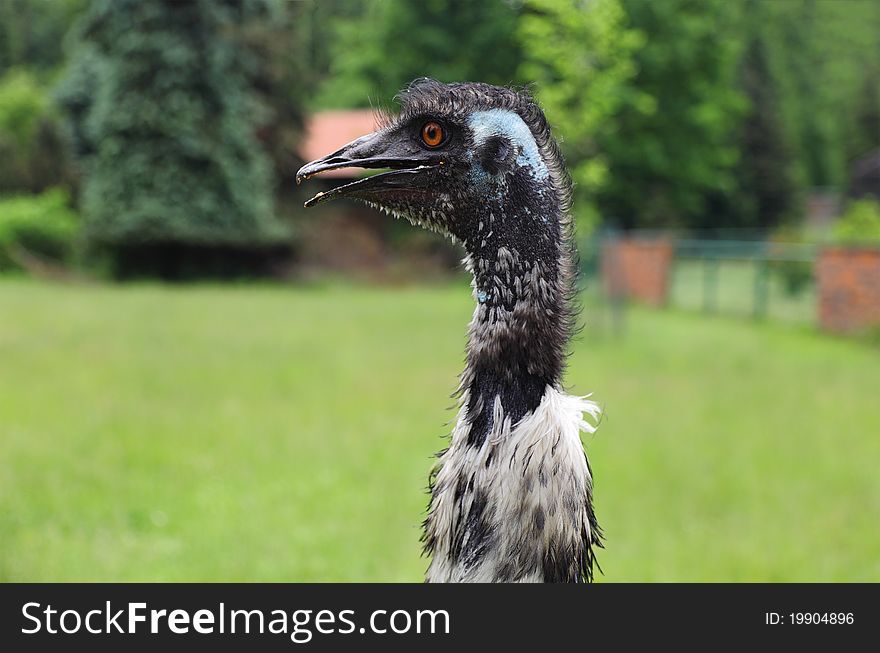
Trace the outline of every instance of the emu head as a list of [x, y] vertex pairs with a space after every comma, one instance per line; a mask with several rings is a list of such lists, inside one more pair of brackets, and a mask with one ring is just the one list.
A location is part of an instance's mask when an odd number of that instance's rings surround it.
[[400, 94], [401, 111], [377, 131], [361, 137], [325, 157], [305, 165], [297, 174], [298, 183], [320, 172], [345, 167], [391, 169], [319, 194], [305, 203], [307, 207], [342, 196], [354, 197], [431, 230], [439, 231], [462, 243], [471, 256], [504, 248], [523, 253], [542, 248], [547, 256], [557, 256], [570, 190], [570, 181], [542, 110], [528, 94], [480, 83], [445, 84], [429, 79], [419, 79]]

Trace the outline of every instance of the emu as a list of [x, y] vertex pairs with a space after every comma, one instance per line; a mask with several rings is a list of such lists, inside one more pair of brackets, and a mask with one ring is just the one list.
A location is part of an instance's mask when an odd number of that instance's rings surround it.
[[580, 439], [580, 431], [593, 432], [600, 408], [587, 398], [566, 395], [561, 383], [575, 316], [575, 255], [570, 217], [571, 181], [542, 109], [528, 93], [481, 83], [443, 83], [420, 78], [399, 94], [400, 113], [384, 118], [379, 129], [298, 170], [297, 183], [323, 171], [346, 167], [391, 169], [316, 195], [305, 207], [343, 196], [352, 197], [425, 228], [443, 233], [464, 246], [476, 306], [469, 329], [466, 363], [458, 391], [460, 406], [448, 449], [440, 453], [429, 483], [431, 497], [423, 535], [424, 551], [431, 558], [425, 579], [429, 582], [590, 582], [593, 578], [595, 547], [602, 547], [602, 535], [594, 513], [591, 469]]

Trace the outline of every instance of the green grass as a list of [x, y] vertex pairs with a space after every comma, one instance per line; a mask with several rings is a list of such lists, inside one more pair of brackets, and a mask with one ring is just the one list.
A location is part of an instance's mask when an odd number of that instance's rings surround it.
[[[0, 581], [121, 580], [419, 581], [425, 565], [418, 542], [431, 455], [443, 446], [471, 303], [465, 286], [391, 289], [345, 288], [100, 286], [64, 287], [7, 279], [0, 287]], [[632, 310], [624, 337], [612, 336], [603, 310], [594, 307], [575, 349], [567, 379], [574, 392], [591, 392], [607, 409], [600, 430], [586, 440], [596, 478], [597, 509], [608, 539], [599, 557], [607, 581], [660, 580], [880, 580], [880, 403], [880, 351], [790, 327], [682, 313]]]

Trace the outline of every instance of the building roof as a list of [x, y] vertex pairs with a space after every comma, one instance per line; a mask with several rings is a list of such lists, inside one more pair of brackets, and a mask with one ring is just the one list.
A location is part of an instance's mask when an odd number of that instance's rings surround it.
[[[372, 109], [353, 109], [351, 110], [332, 110], [316, 112], [307, 119], [304, 137], [300, 153], [305, 161], [311, 161], [325, 156], [351, 141], [377, 129], [376, 116]], [[320, 176], [330, 178], [348, 178], [359, 177], [363, 173], [358, 169], [346, 168], [324, 172]]]

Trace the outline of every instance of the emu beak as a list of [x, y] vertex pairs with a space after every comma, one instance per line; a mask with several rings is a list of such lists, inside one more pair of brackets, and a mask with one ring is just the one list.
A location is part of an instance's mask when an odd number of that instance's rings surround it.
[[367, 169], [392, 169], [388, 172], [373, 175], [317, 194], [303, 204], [307, 208], [346, 195], [367, 199], [388, 191], [404, 191], [427, 187], [429, 177], [425, 172], [438, 168], [442, 163], [436, 153], [429, 152], [391, 132], [381, 130], [354, 140], [333, 153], [305, 165], [297, 172], [296, 179], [297, 184], [325, 171], [351, 167]]

